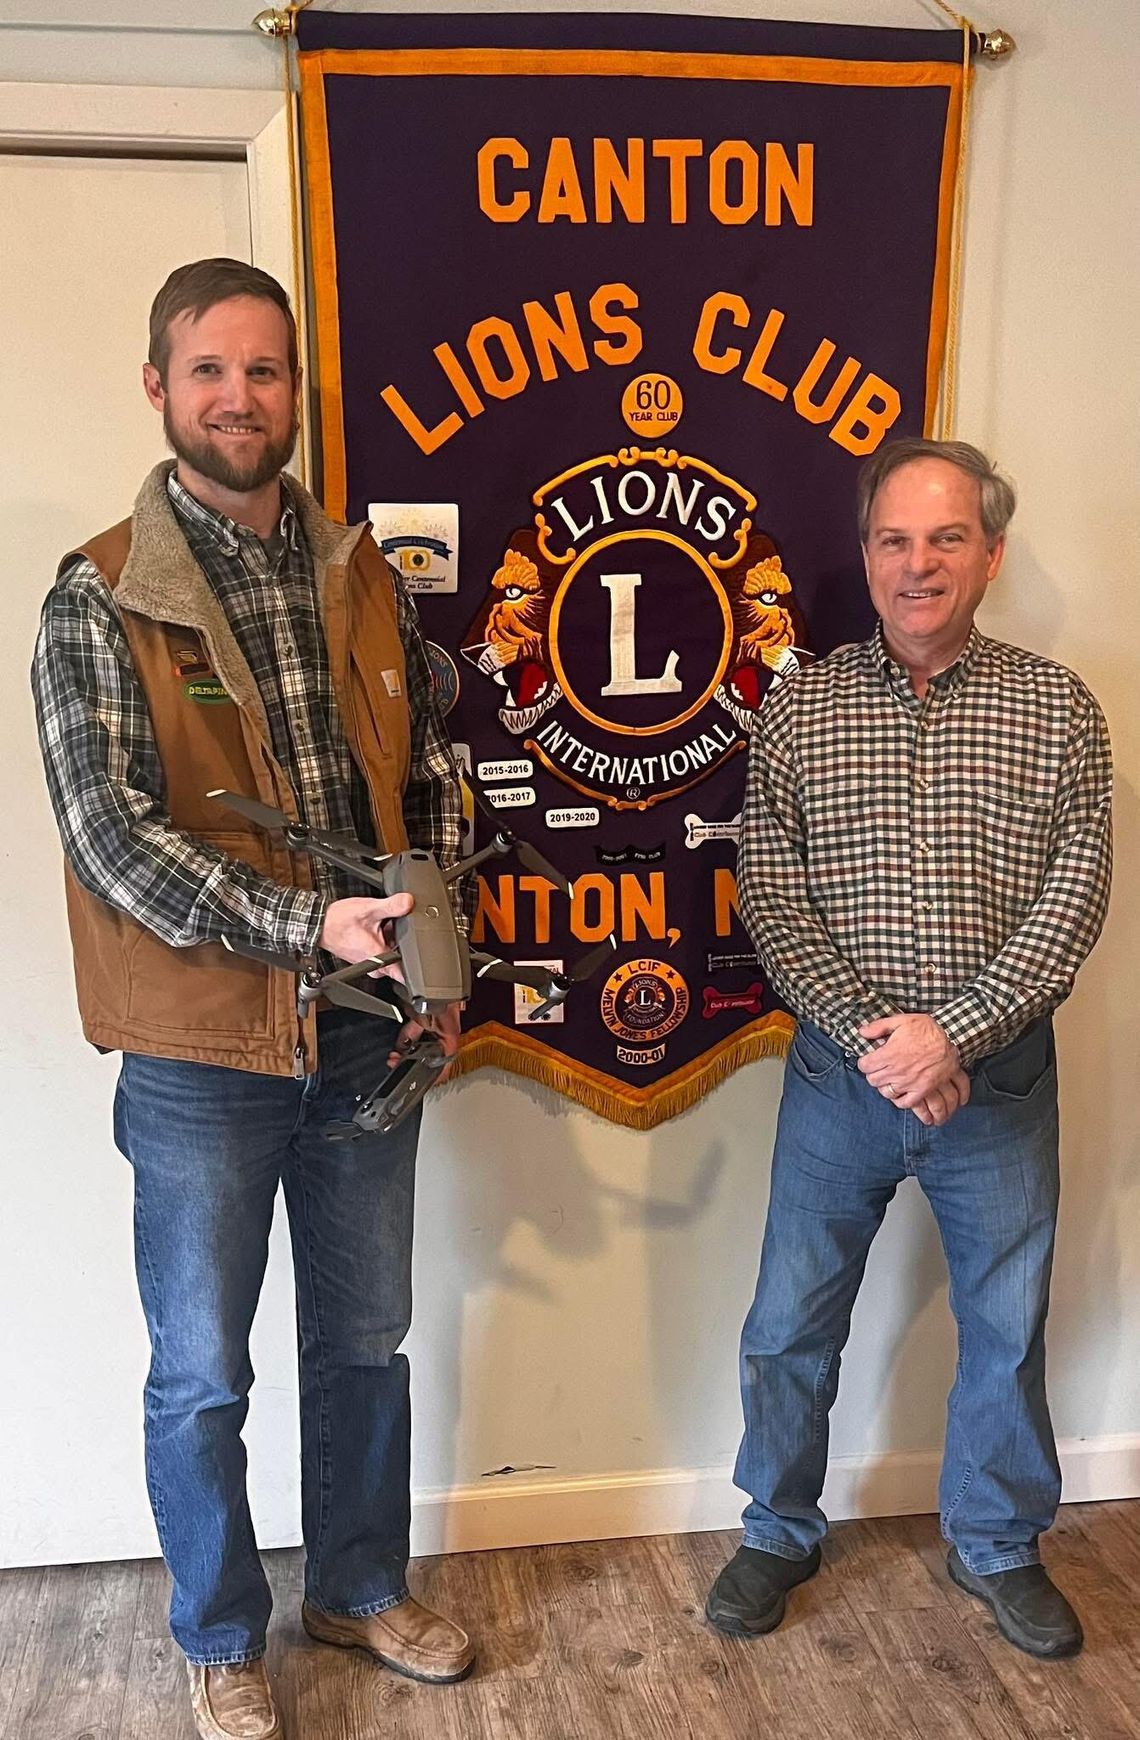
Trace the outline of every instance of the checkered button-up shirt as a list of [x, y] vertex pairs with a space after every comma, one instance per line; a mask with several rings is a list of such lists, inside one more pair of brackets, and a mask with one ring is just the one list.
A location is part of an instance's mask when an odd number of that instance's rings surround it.
[[869, 641], [844, 648], [777, 688], [755, 717], [742, 822], [738, 881], [740, 911], [777, 990], [792, 1008], [856, 1053], [870, 1048], [857, 1029], [870, 1020], [898, 1012], [928, 1012], [936, 1018], [967, 1064], [1001, 1047], [1065, 998], [1105, 919], [1111, 868], [1111, 759], [1106, 725], [1095, 699], [1076, 674], [1035, 654], [985, 638], [975, 627], [957, 664], [932, 678], [922, 698], [886, 650], [880, 627]]
[[[165, 782], [150, 717], [111, 592], [90, 563], [80, 558], [60, 578], [46, 600], [31, 674], [49, 789], [68, 860], [83, 884], [176, 947], [241, 934], [265, 947], [313, 952], [331, 900], [378, 892], [335, 867], [312, 860], [313, 890], [284, 888], [172, 827], [165, 806]], [[171, 471], [169, 500], [188, 544], [218, 598], [265, 705], [274, 756], [285, 770], [305, 823], [320, 830], [349, 832], [374, 843], [366, 783], [349, 750], [333, 693], [311, 554], [286, 489], [281, 525], [268, 542], [189, 496]], [[403, 806], [410, 841], [453, 863], [459, 854], [461, 795], [415, 611], [402, 586], [396, 581], [398, 626], [405, 657], [412, 731], [411, 768]]]

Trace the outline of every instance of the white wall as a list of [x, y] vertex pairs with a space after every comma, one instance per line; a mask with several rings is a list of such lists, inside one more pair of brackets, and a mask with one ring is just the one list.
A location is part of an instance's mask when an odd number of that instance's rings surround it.
[[[1140, 955], [1130, 873], [1140, 847], [1140, 738], [1133, 687], [1140, 660], [1137, 560], [1136, 343], [1131, 315], [1137, 272], [1134, 95], [1140, 74], [1140, 19], [1133, 0], [998, 0], [982, 23], [1010, 28], [1020, 45], [1012, 62], [977, 73], [958, 432], [992, 448], [1020, 485], [1021, 503], [1004, 576], [982, 626], [1074, 665], [1102, 697], [1115, 739], [1120, 870], [1107, 933], [1060, 1018], [1065, 1192], [1050, 1341], [1052, 1393], [1071, 1495], [1140, 1492], [1140, 1124], [1134, 1087]], [[447, 1091], [429, 1111], [422, 1148], [417, 1265], [415, 1474], [421, 1547], [724, 1522], [736, 1511], [727, 1476], [739, 1429], [734, 1346], [754, 1279], [779, 1085], [777, 1065], [756, 1063], [691, 1113], [646, 1136], [622, 1131], [490, 1071]], [[72, 1137], [33, 1092], [5, 1114], [5, 1193], [18, 1196], [31, 1173], [50, 1172], [60, 1207], [21, 1232], [40, 1251], [39, 1280], [8, 1305], [14, 1337], [4, 1395], [32, 1425], [0, 1460], [0, 1543], [11, 1560], [152, 1551], [136, 1436], [145, 1346], [131, 1291], [122, 1168], [98, 1124]], [[903, 1190], [869, 1263], [834, 1421], [835, 1508], [922, 1508], [929, 1503], [954, 1352], [937, 1238], [916, 1189]], [[200, 0], [195, 41], [157, 31], [0, 30], [0, 77], [265, 85], [277, 80], [276, 56], [246, 33], [250, 0]], [[295, 1538], [293, 1380], [288, 1269], [278, 1240], [257, 1330], [258, 1395], [250, 1430], [257, 1507], [265, 1542]], [[66, 1487], [91, 1453], [90, 1422], [74, 1411], [68, 1314], [102, 1321], [112, 1354], [99, 1421], [109, 1473], [104, 1498], [69, 1514]], [[167, 9], [156, 0], [51, 0], [51, 20], [154, 24]], [[92, 1060], [76, 1038], [64, 1078], [41, 1094], [110, 1098], [113, 1066]], [[717, 13], [850, 19], [855, 8], [788, 0], [786, 5], [717, 5]], [[17, 1002], [8, 1006], [0, 1065], [18, 1073], [32, 1067], [36, 1037], [20, 1031]], [[871, 23], [924, 23], [922, 0], [861, 0], [857, 15]], [[58, 1023], [76, 1030], [57, 945], [44, 938], [58, 981]], [[27, 776], [11, 803], [42, 820], [45, 800]], [[548, 1463], [553, 1471], [480, 1482], [483, 1471]], [[0, 23], [48, 10], [27, 0], [3, 0]], [[10, 646], [8, 684], [23, 684], [27, 648]], [[462, 1488], [447, 1512], [432, 1496]], [[48, 576], [27, 576], [37, 596]]]

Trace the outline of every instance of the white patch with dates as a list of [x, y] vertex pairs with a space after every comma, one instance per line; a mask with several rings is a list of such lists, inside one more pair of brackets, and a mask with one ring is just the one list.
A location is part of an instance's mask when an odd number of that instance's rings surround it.
[[527, 758], [514, 760], [488, 761], [478, 763], [477, 772], [479, 781], [489, 783], [528, 779], [532, 776], [534, 768], [533, 761]]
[[487, 788], [484, 793], [488, 801], [496, 808], [526, 807], [536, 804], [536, 794], [532, 786], [514, 786], [508, 787]]
[[600, 819], [600, 814], [597, 808], [591, 807], [548, 809], [545, 815], [546, 826], [552, 829], [587, 828], [598, 826]]

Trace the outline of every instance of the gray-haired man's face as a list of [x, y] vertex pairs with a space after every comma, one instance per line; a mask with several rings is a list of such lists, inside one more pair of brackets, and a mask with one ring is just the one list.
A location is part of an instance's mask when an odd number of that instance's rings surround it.
[[988, 585], [998, 572], [1004, 551], [1004, 537], [988, 548], [981, 523], [979, 482], [943, 458], [922, 458], [903, 465], [887, 477], [874, 498], [864, 556], [870, 593], [893, 651], [916, 661], [956, 655], [968, 637], [971, 623]]

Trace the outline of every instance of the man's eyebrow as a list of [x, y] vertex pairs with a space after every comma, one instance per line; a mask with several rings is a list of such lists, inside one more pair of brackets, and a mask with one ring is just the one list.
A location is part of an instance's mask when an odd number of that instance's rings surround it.
[[[965, 531], [969, 529], [969, 523], [963, 521], [948, 522], [933, 528], [935, 534], [950, 531]], [[896, 526], [884, 525], [874, 527], [874, 535], [894, 534], [901, 534], [906, 535], [908, 528]]]
[[[224, 360], [219, 353], [202, 353], [191, 355], [188, 360], [192, 365], [204, 362], [220, 362]], [[251, 363], [258, 364], [264, 363], [285, 364], [285, 357], [271, 353], [266, 353], [250, 359]]]

